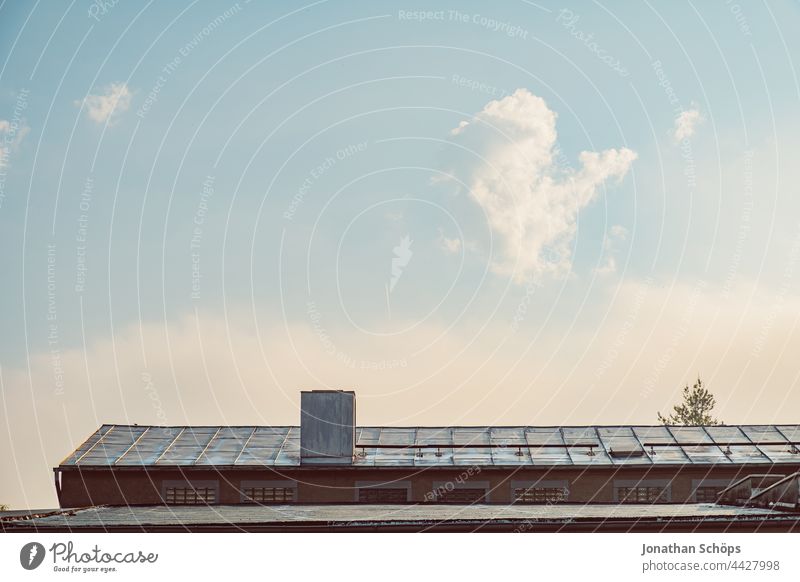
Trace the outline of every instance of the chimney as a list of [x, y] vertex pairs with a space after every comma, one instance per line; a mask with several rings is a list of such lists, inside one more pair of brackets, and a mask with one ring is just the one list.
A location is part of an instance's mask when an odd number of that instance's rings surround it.
[[301, 391], [301, 443], [300, 450], [301, 464], [333, 465], [352, 464], [355, 446], [355, 392], [336, 390]]

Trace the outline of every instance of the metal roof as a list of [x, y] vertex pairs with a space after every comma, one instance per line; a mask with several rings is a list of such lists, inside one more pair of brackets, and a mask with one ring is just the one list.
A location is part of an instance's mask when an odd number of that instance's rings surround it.
[[[756, 425], [691, 427], [653, 426], [515, 427], [360, 427], [356, 429], [356, 457], [352, 465], [359, 467], [532, 466], [573, 466], [765, 464], [800, 464], [800, 425]], [[61, 467], [191, 466], [236, 467], [283, 467], [300, 465], [300, 428], [295, 426], [194, 426], [172, 427], [125, 425], [103, 425], [61, 463]]]
[[276, 506], [144, 506], [96, 507], [67, 510], [54, 510], [49, 514], [7, 518], [0, 513], [0, 529], [66, 530], [132, 528], [154, 529], [163, 528], [225, 527], [235, 529], [247, 529], [252, 526], [281, 527], [323, 525], [326, 529], [343, 528], [357, 529], [368, 526], [386, 527], [415, 525], [424, 529], [442, 524], [471, 524], [478, 528], [489, 525], [503, 524], [528, 530], [534, 525], [588, 523], [600, 528], [616, 523], [656, 522], [661, 529], [670, 523], [707, 524], [713, 523], [726, 524], [751, 521], [760, 527], [771, 521], [785, 521], [796, 526], [799, 515], [769, 509], [700, 504], [611, 505], [605, 504], [497, 505], [385, 505], [345, 504], [307, 505], [300, 504]]

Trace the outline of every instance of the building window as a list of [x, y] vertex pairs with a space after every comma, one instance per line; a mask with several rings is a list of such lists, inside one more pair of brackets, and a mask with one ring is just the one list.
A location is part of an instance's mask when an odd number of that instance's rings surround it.
[[408, 501], [408, 490], [405, 488], [359, 488], [358, 493], [358, 501], [362, 503], [404, 503]]
[[484, 502], [486, 495], [486, 489], [480, 489], [465, 488], [461, 489], [451, 489], [441, 488], [434, 493], [434, 501], [440, 503], [468, 504], [475, 503], [480, 503]]
[[640, 486], [636, 487], [621, 487], [617, 488], [617, 495], [620, 503], [652, 503], [661, 501], [665, 494], [665, 488], [654, 486]]
[[216, 488], [212, 487], [167, 487], [165, 498], [167, 504], [172, 505], [199, 505], [212, 504], [216, 503]]
[[701, 486], [696, 488], [695, 493], [695, 501], [699, 503], [714, 503], [717, 499], [718, 493], [722, 491], [725, 487], [707, 486]]
[[561, 487], [532, 487], [528, 488], [514, 488], [514, 502], [523, 503], [556, 503], [566, 501], [568, 496], [568, 489]]
[[290, 503], [294, 501], [294, 488], [288, 487], [245, 487], [243, 490], [243, 503], [258, 503], [262, 504], [281, 503]]

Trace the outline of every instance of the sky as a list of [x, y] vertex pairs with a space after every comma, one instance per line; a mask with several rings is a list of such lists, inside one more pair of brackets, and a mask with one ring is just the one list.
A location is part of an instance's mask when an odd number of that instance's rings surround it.
[[15, 507], [54, 507], [52, 469], [102, 423], [298, 425], [300, 389], [339, 388], [357, 391], [359, 425], [496, 425], [653, 424], [678, 401], [683, 386], [700, 376], [716, 397], [715, 415], [726, 423], [799, 423], [800, 277], [800, 169], [800, 85], [794, 59], [800, 52], [800, 6], [793, 2], [425, 2], [162, 2], [38, 0], [0, 3], [0, 394], [0, 502]]

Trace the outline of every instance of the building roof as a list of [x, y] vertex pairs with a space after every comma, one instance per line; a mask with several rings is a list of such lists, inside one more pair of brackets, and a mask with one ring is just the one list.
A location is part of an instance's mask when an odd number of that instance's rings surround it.
[[797, 528], [800, 515], [766, 509], [702, 504], [613, 505], [600, 504], [508, 505], [365, 505], [359, 504], [325, 505], [297, 505], [276, 506], [241, 505], [227, 506], [158, 506], [94, 507], [70, 510], [54, 510], [49, 514], [7, 518], [0, 513], [0, 528], [8, 531], [21, 529], [42, 531], [197, 529], [238, 529], [246, 531], [311, 528], [334, 529], [397, 528], [430, 529], [445, 526], [458, 526], [464, 529], [504, 529], [520, 531], [544, 530], [548, 528], [567, 529], [594, 529], [635, 528], [647, 525], [658, 530], [675, 528], [696, 529], [703, 526], [720, 531], [735, 525], [766, 529], [769, 524], [788, 529]]
[[[800, 464], [800, 425], [740, 425], [695, 427], [657, 426], [485, 427], [356, 427], [356, 456], [352, 465], [359, 467], [525, 466], [716, 465], [720, 464], [741, 465]], [[181, 426], [169, 427], [107, 424], [102, 426], [61, 463], [60, 467], [168, 467], [172, 466], [243, 467], [288, 467], [300, 465], [300, 428], [295, 426]]]

